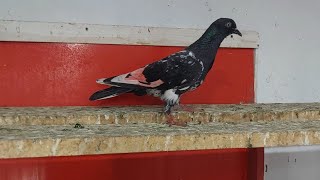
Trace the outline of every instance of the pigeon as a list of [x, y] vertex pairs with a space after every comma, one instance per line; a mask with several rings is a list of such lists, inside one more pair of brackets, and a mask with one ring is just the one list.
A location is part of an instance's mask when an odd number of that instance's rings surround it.
[[[165, 114], [171, 117], [172, 106], [179, 105], [179, 101], [182, 94], [194, 90], [202, 84], [206, 76], [214, 64], [215, 57], [219, 47], [223, 40], [228, 36], [232, 34], [236, 34], [242, 36], [241, 32], [237, 28], [235, 21], [229, 18], [219, 18], [211, 24], [201, 37], [189, 46], [182, 50], [157, 61], [135, 70], [131, 72], [107, 78], [97, 79], [97, 83], [110, 86], [110, 87], [96, 92], [88, 99], [92, 101], [110, 98], [126, 93], [132, 93], [139, 96], [148, 95], [160, 98], [165, 103], [164, 108]], [[170, 125], [179, 125], [171, 118], [166, 122]]]

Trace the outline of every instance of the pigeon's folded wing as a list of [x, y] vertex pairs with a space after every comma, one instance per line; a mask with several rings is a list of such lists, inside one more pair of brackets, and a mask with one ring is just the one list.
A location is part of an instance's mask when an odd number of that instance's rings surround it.
[[97, 80], [98, 83], [103, 84], [114, 86], [125, 87], [155, 88], [164, 87], [168, 89], [187, 84], [194, 83], [200, 78], [203, 73], [203, 66], [202, 62], [195, 58], [193, 54], [187, 51], [181, 51], [161, 60], [148, 65], [144, 67], [138, 69], [132, 72], [109, 78], [101, 79]]

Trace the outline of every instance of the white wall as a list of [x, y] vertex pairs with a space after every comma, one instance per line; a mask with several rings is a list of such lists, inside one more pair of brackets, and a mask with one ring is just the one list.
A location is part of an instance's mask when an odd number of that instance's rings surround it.
[[[218, 17], [232, 17], [238, 23], [239, 29], [252, 30], [260, 32], [260, 47], [257, 51], [256, 62], [257, 102], [313, 102], [320, 101], [320, 49], [318, 33], [320, 32], [320, 1], [314, 0], [303, 1], [299, 0], [219, 0], [92, 0], [0, 0], [0, 19], [11, 20], [88, 23], [95, 24], [110, 24], [194, 28], [205, 28]], [[265, 179], [288, 179], [292, 180], [307, 179], [319, 179], [319, 156], [319, 151], [307, 153], [291, 152], [277, 153], [267, 152], [266, 159], [269, 169], [265, 174]]]
[[223, 1], [213, 0], [89, 0], [27, 0], [0, 0], [0, 19], [11, 20], [90, 23], [99, 24], [111, 24], [172, 27], [199, 28], [205, 28], [218, 17], [232, 17], [238, 23], [239, 29], [254, 30], [260, 32], [260, 47], [257, 51], [256, 73], [257, 83], [257, 102], [313, 102], [320, 101], [320, 80], [319, 76], [320, 56], [317, 52], [320, 48], [317, 34], [320, 30], [319, 17], [320, 1], [314, 0], [305, 1], [295, 0], [244, 0], [240, 1], [236, 0]]
[[320, 167], [320, 146], [304, 146], [303, 148], [299, 147], [274, 148], [265, 148], [265, 180], [319, 180], [320, 178], [319, 165]]

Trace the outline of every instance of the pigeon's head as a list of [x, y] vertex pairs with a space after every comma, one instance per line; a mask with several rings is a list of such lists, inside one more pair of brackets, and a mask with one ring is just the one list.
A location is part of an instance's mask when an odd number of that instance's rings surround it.
[[235, 21], [229, 18], [220, 18], [216, 20], [216, 21], [212, 23], [211, 27], [215, 27], [213, 28], [219, 31], [224, 33], [225, 35], [236, 34], [240, 36], [242, 36], [241, 32], [238, 30], [236, 25]]

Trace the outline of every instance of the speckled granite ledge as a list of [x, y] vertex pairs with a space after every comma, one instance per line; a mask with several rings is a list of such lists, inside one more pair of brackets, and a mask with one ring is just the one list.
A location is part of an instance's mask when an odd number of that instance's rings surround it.
[[61, 156], [118, 153], [147, 152], [208, 149], [233, 148], [271, 147], [278, 146], [309, 145], [320, 144], [320, 121], [273, 121], [271, 122], [254, 122], [232, 123], [224, 123], [218, 122], [198, 125], [194, 124], [190, 124], [186, 127], [169, 127], [163, 124], [138, 124], [116, 125], [86, 125], [82, 128], [75, 128], [71, 125], [59, 126], [1, 126], [0, 131], [0, 158], [34, 157], [53, 156]]
[[[44, 108], [0, 108], [0, 125], [69, 125], [77, 123], [86, 124], [116, 124], [149, 123], [161, 123], [166, 122], [162, 112], [162, 107], [158, 106], [133, 107], [129, 107], [66, 107]], [[195, 105], [189, 106], [192, 110], [192, 112], [182, 111], [176, 111], [175, 115], [177, 119], [181, 121], [206, 123], [213, 122], [238, 122], [263, 121], [284, 120], [288, 121], [307, 120], [320, 120], [320, 103], [309, 103], [307, 104], [264, 104], [242, 105]]]

